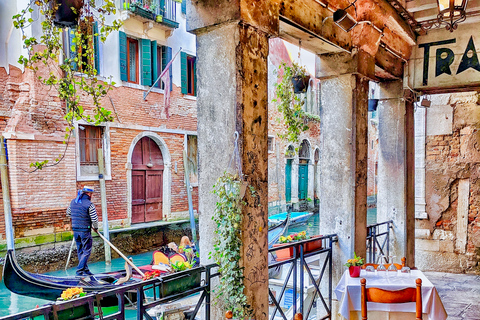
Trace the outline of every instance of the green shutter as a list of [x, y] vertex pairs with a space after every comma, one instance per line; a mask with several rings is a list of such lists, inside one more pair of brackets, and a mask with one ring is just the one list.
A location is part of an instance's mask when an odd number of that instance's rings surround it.
[[77, 56], [77, 47], [75, 42], [74, 44], [75, 34], [75, 30], [70, 28], [69, 27], [67, 33], [68, 31], [69, 58], [72, 59], [71, 63], [71, 67], [73, 70], [77, 70], [77, 63], [74, 61], [72, 60], [75, 59]]
[[186, 14], [186, 0], [182, 0], [181, 7], [182, 13], [185, 14]]
[[196, 72], [197, 64], [196, 57], [195, 57], [193, 70], [194, 76], [194, 95], [197, 96], [197, 70]]
[[188, 94], [188, 72], [187, 59], [187, 55], [185, 52], [181, 52], [181, 90], [182, 94]]
[[[166, 52], [166, 60], [168, 64], [172, 59], [172, 49], [171, 47], [167, 47]], [[171, 64], [170, 66], [170, 91], [174, 90], [173, 89], [173, 69]]]
[[95, 21], [93, 30], [94, 34], [93, 36], [94, 44], [94, 65], [96, 70], [96, 74], [99, 74], [100, 72], [100, 65], [99, 46], [98, 26], [98, 22], [96, 22]]
[[127, 38], [125, 33], [121, 31], [119, 33], [119, 44], [120, 48], [119, 52], [120, 58], [120, 72], [121, 80], [124, 81], [128, 81], [127, 68]]
[[165, 0], [159, 0], [159, 5], [162, 15], [164, 16], [166, 15], [165, 8]]
[[291, 202], [291, 185], [292, 165], [292, 159], [287, 159], [287, 161], [285, 171], [285, 198], [286, 202]]
[[[151, 44], [151, 49], [152, 69], [152, 85], [154, 84], [158, 77], [159, 76], [158, 71], [157, 49], [157, 41], [152, 41]], [[159, 87], [159, 82], [156, 83], [155, 87]]]
[[[162, 72], [163, 72], [167, 63], [167, 48], [166, 46], [162, 46], [161, 49], [162, 58], [161, 56], [162, 65]], [[162, 83], [160, 86], [163, 90], [164, 88], [163, 84]]]
[[141, 78], [142, 82], [142, 85], [149, 86], [153, 85], [152, 84], [152, 75], [151, 46], [151, 41], [148, 39], [141, 39], [141, 57], [142, 57], [141, 61], [142, 65], [141, 66], [142, 74]]

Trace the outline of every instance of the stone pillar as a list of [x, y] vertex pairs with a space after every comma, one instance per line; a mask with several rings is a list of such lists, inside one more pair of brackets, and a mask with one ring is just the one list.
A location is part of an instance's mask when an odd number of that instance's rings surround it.
[[399, 262], [402, 257], [406, 256], [407, 212], [407, 179], [406, 118], [406, 109], [403, 97], [403, 86], [401, 81], [382, 82], [379, 86], [379, 97], [378, 111], [379, 127], [378, 134], [379, 138], [378, 151], [378, 184], [377, 207], [377, 222], [383, 222], [389, 220], [393, 220], [394, 227], [391, 233], [390, 248], [390, 254], [396, 256], [395, 261]]
[[[268, 319], [268, 223], [268, 140], [267, 136], [268, 110], [267, 88], [268, 70], [269, 27], [275, 26], [275, 21], [270, 20], [270, 2], [252, 3], [247, 0], [242, 0], [236, 3], [227, 0], [209, 1], [187, 2], [187, 29], [197, 35], [197, 86], [199, 177], [199, 207], [201, 263], [210, 263], [207, 254], [213, 250], [215, 224], [211, 219], [215, 210], [216, 196], [211, 193], [212, 187], [216, 180], [227, 168], [234, 149], [234, 131], [239, 133], [239, 154], [244, 178], [250, 186], [254, 186], [257, 195], [254, 199], [248, 191], [244, 200], [248, 203], [243, 210], [242, 239], [243, 246], [240, 263], [244, 268], [244, 276], [245, 294], [254, 311], [253, 319], [264, 320]], [[212, 319], [224, 319], [222, 311], [217, 305], [212, 313]], [[265, 23], [269, 26], [261, 27]]]
[[366, 75], [373, 76], [375, 59], [361, 51], [353, 55], [346, 53], [328, 54], [317, 57], [316, 70], [317, 77], [321, 79], [321, 94], [322, 98], [321, 121], [321, 133], [319, 168], [320, 173], [320, 234], [326, 235], [336, 233], [339, 241], [334, 245], [333, 256], [333, 284], [337, 283], [345, 269], [343, 265], [355, 252], [360, 256], [365, 257], [366, 251], [367, 180], [367, 171], [368, 131], [367, 127], [368, 115], [368, 91], [369, 79]]

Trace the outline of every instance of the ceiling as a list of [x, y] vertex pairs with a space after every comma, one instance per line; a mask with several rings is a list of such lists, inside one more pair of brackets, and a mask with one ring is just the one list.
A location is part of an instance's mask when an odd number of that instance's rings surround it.
[[[438, 12], [437, 0], [387, 0], [412, 27], [416, 31], [421, 34], [423, 30], [427, 30], [431, 28], [439, 27], [437, 23], [436, 25]], [[477, 20], [480, 21], [480, 0], [469, 0], [467, 6], [466, 13], [467, 17], [467, 21], [474, 22]]]

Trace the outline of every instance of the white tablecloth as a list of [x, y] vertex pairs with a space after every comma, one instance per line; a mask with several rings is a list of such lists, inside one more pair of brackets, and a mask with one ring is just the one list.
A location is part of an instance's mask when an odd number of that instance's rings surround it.
[[[388, 290], [400, 290], [409, 287], [416, 287], [415, 279], [419, 278], [422, 279], [422, 312], [428, 315], [428, 320], [446, 320], [447, 314], [436, 289], [420, 270], [412, 270], [410, 274], [404, 274], [396, 273], [393, 275], [389, 272], [383, 272], [367, 273], [363, 269], [359, 278], [351, 278], [347, 269], [335, 289], [335, 294], [340, 302], [340, 312], [343, 317], [350, 320], [350, 311], [361, 311], [361, 291], [360, 278], [366, 278], [366, 287], [376, 287]], [[400, 312], [415, 312], [415, 303], [392, 304], [376, 303], [368, 302], [368, 311], [375, 311]]]

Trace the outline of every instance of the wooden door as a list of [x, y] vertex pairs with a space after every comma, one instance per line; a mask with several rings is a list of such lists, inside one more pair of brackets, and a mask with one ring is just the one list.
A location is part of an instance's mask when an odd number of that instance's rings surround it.
[[150, 138], [144, 137], [135, 146], [132, 157], [132, 223], [139, 223], [162, 220], [163, 190], [163, 158], [160, 150], [157, 144]]
[[291, 202], [291, 179], [292, 173], [292, 159], [287, 159], [287, 161], [285, 169], [285, 198], [286, 202]]
[[307, 198], [308, 184], [308, 163], [300, 163], [299, 166], [299, 179], [298, 186], [299, 184], [298, 194], [299, 200], [304, 200]]

